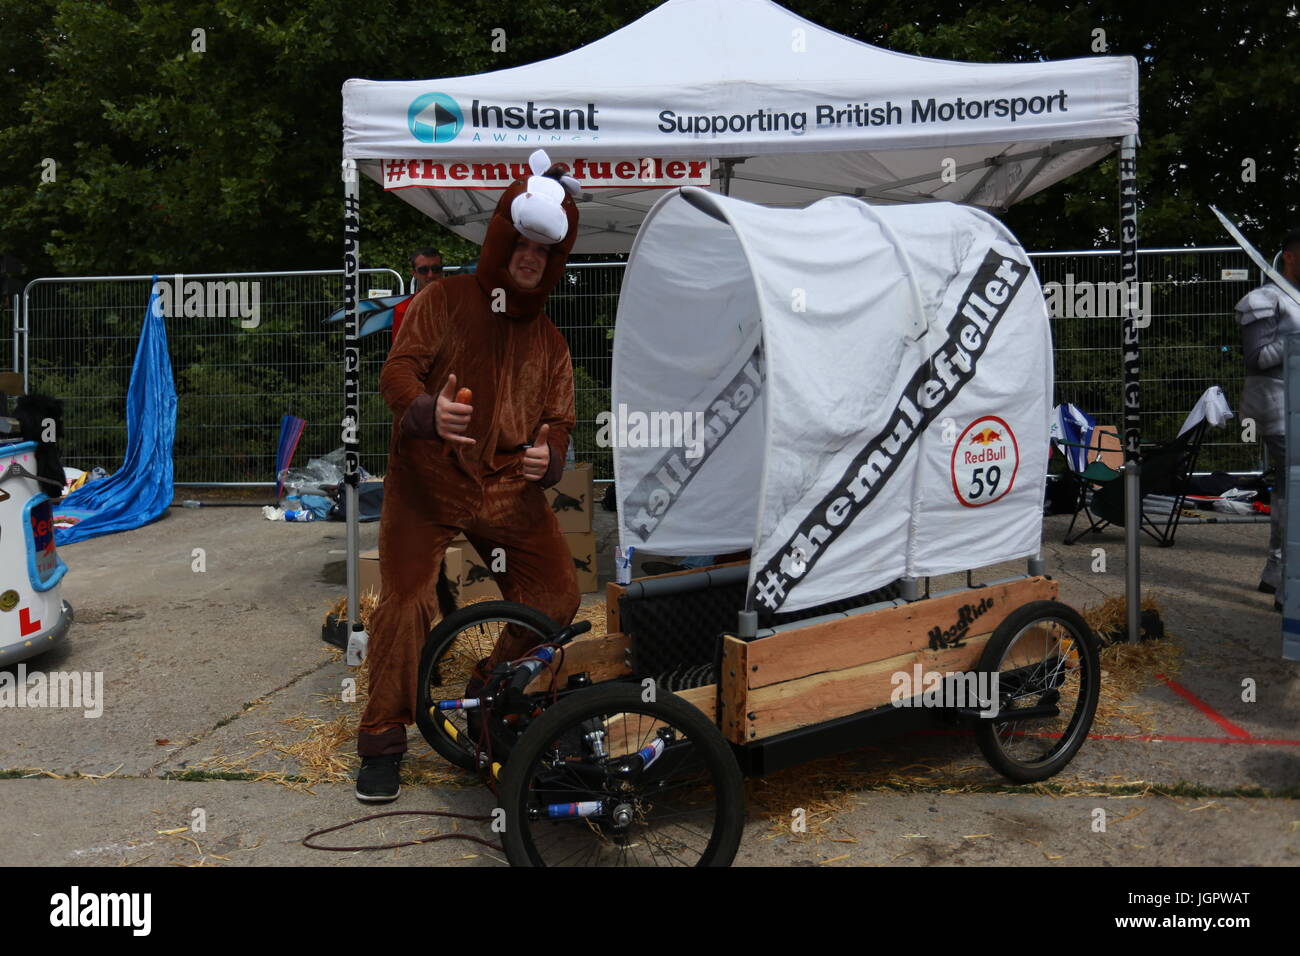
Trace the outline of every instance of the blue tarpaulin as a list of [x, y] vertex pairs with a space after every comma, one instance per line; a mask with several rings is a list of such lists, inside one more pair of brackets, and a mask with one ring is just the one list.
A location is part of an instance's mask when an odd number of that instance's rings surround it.
[[158, 279], [155, 275], [129, 383], [126, 414], [127, 446], [124, 461], [112, 475], [92, 481], [70, 494], [55, 509], [56, 513], [68, 509], [89, 513], [72, 527], [56, 529], [56, 545], [61, 546], [97, 536], [136, 528], [155, 520], [165, 513], [173, 499], [173, 450], [176, 422], [177, 400], [164, 323], [156, 292]]

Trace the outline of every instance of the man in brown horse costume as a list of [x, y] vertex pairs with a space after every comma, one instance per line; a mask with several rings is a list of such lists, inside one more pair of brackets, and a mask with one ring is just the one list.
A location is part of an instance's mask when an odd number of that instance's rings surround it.
[[[540, 610], [561, 625], [570, 623], [580, 603], [573, 561], [542, 490], [559, 481], [575, 417], [573, 374], [567, 342], [543, 312], [547, 297], [562, 275], [577, 232], [577, 210], [554, 170], [516, 182], [503, 194], [489, 224], [475, 275], [455, 275], [424, 288], [412, 302], [380, 377], [380, 391], [394, 415], [379, 539], [382, 590], [370, 623], [370, 696], [359, 728], [357, 798], [369, 802], [387, 802], [399, 794], [399, 765], [406, 748], [406, 725], [414, 722], [419, 656], [438, 609], [434, 590], [446, 547], [460, 531], [489, 563], [496, 548], [504, 549], [505, 571], [495, 576], [505, 598]], [[482, 670], [523, 655], [537, 639], [505, 632]], [[547, 161], [540, 152], [533, 157], [534, 173]]]

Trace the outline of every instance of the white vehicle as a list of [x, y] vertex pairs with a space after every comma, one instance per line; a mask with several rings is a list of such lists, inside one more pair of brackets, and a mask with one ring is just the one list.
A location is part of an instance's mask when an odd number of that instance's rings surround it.
[[72, 607], [62, 599], [60, 584], [68, 569], [56, 551], [51, 498], [42, 491], [42, 481], [36, 477], [36, 442], [0, 438], [0, 667], [6, 667], [48, 650], [66, 638], [72, 618]]

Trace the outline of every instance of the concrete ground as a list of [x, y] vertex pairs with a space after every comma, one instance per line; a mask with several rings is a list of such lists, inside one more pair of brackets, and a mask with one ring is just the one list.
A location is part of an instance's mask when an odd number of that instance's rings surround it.
[[[363, 815], [347, 783], [317, 785], [309, 792], [276, 782], [216, 779], [222, 766], [294, 773], [298, 759], [281, 748], [304, 736], [304, 720], [331, 720], [346, 712], [338, 697], [350, 672], [318, 637], [324, 611], [341, 594], [344, 530], [339, 523], [268, 523], [256, 508], [173, 509], [152, 526], [62, 548], [70, 569], [63, 592], [77, 615], [67, 644], [25, 663], [28, 671], [102, 672], [104, 713], [95, 719], [71, 709], [12, 709], [0, 716], [0, 859], [9, 864], [500, 865], [497, 851], [459, 840], [381, 852], [327, 853], [300, 846], [307, 832]], [[1066, 772], [1042, 789], [1001, 787], [969, 737], [911, 735], [749, 783], [750, 817], [737, 863], [761, 865], [1184, 865], [1297, 864], [1300, 851], [1300, 665], [1280, 660], [1280, 617], [1254, 588], [1267, 536], [1265, 524], [1184, 526], [1174, 549], [1143, 548], [1143, 578], [1185, 652], [1181, 671], [1142, 690], [1132, 702], [1133, 721], [1099, 728]], [[1105, 532], [1086, 544], [1063, 546], [1064, 518], [1046, 521], [1044, 555], [1066, 602], [1082, 608], [1123, 593], [1123, 532]], [[493, 797], [470, 778], [446, 773], [444, 785], [408, 787], [395, 809], [490, 814]], [[373, 822], [327, 838], [337, 844], [390, 842], [450, 830], [494, 836], [476, 822], [413, 817]], [[603, 582], [611, 575], [612, 514], [597, 511]], [[418, 766], [442, 767], [411, 728]], [[378, 527], [362, 526], [362, 548], [374, 547]], [[796, 832], [785, 822], [802, 809], [807, 832]], [[195, 571], [195, 548], [202, 548], [206, 570]], [[202, 816], [206, 828], [184, 830]]]

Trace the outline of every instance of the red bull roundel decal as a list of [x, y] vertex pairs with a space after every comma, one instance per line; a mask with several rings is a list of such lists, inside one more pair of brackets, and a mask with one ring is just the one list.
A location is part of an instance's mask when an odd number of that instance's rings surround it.
[[953, 489], [959, 502], [966, 507], [981, 507], [1001, 499], [1012, 489], [1019, 462], [1019, 450], [1013, 431], [1003, 419], [995, 416], [984, 416], [970, 423], [962, 432], [953, 449], [951, 468]]

